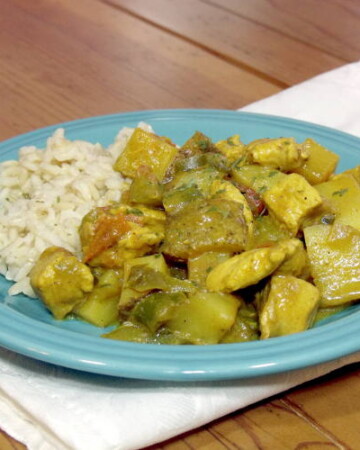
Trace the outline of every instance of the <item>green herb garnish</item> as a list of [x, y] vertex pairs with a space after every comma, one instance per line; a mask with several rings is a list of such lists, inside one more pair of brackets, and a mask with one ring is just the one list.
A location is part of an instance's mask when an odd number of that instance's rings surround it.
[[143, 216], [144, 215], [143, 211], [139, 210], [141, 209], [135, 208], [130, 208], [132, 209], [128, 209], [127, 208], [126, 213], [129, 214], [140, 216]]
[[348, 188], [346, 188], [336, 191], [335, 190], [332, 194], [332, 196], [338, 196], [342, 197], [344, 194], [348, 192]]
[[206, 140], [199, 140], [198, 143], [198, 147], [199, 147], [201, 151], [206, 151], [208, 149], [209, 145], [208, 141]]

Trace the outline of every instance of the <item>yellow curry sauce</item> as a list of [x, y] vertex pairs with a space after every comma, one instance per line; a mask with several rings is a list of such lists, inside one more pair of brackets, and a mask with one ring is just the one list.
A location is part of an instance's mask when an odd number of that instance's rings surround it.
[[118, 204], [92, 210], [84, 217], [79, 230], [83, 255], [82, 262], [64, 248], [51, 247], [42, 254], [31, 272], [31, 285], [55, 318], [62, 319], [71, 314], [100, 327], [115, 326], [103, 337], [143, 343], [176, 344], [211, 344], [240, 342], [281, 336], [306, 330], [317, 320], [347, 306], [360, 299], [360, 187], [359, 166], [335, 176], [338, 156], [310, 138], [299, 144], [292, 138], [260, 139], [244, 145], [237, 134], [215, 144], [201, 132], [195, 132], [181, 148], [177, 147], [167, 138], [136, 128], [113, 168], [132, 180], [129, 188]]

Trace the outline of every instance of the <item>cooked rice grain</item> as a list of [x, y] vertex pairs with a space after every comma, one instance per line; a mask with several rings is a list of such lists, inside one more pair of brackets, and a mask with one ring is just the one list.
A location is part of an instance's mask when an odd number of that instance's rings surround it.
[[[112, 167], [115, 160], [122, 151], [133, 131], [133, 128], [124, 128], [117, 135], [114, 142], [108, 149], [104, 149], [101, 145], [79, 140], [71, 141], [65, 138], [64, 129], [59, 129], [48, 139], [46, 149], [40, 150], [33, 146], [27, 146], [20, 149], [18, 161], [7, 161], [0, 164], [0, 273], [14, 282], [9, 291], [10, 296], [22, 293], [34, 297], [28, 276], [29, 272], [43, 250], [52, 245], [64, 247], [80, 257], [80, 243], [78, 233], [78, 228], [84, 215], [95, 206], [105, 206], [112, 202], [119, 200], [122, 192], [128, 184]], [[141, 122], [138, 126], [151, 131], [151, 127]]]

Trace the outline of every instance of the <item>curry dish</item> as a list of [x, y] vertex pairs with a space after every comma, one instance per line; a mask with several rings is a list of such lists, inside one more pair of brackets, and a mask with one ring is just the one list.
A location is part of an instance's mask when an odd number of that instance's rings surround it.
[[75, 316], [100, 327], [114, 327], [102, 335], [107, 338], [144, 343], [173, 344], [212, 344], [242, 342], [281, 336], [306, 330], [319, 320], [343, 309], [360, 299], [360, 166], [335, 175], [338, 156], [310, 138], [299, 144], [292, 138], [261, 139], [245, 144], [235, 135], [216, 143], [200, 132], [195, 132], [180, 149], [167, 138], [136, 128], [113, 168], [130, 180], [129, 187], [119, 203], [93, 209], [83, 218], [79, 231], [82, 248], [82, 261], [61, 247], [50, 247], [43, 252], [30, 273], [32, 288], [57, 320]]

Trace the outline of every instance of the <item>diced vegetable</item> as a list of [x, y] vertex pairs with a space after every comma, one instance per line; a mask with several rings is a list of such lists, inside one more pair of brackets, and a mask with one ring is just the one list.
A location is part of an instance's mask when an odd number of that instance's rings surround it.
[[163, 204], [166, 214], [173, 215], [181, 211], [186, 206], [192, 202], [199, 199], [208, 197], [210, 187], [215, 180], [224, 176], [217, 170], [211, 167], [206, 167], [202, 169], [176, 173], [172, 181], [165, 185], [163, 200]]
[[317, 225], [309, 227], [304, 230], [305, 241], [309, 258], [311, 273], [314, 279], [314, 283], [319, 289], [321, 296], [321, 307], [334, 306], [343, 304], [351, 301], [360, 299], [360, 232], [353, 227], [344, 225], [339, 223], [332, 225]]
[[128, 199], [130, 203], [136, 203], [150, 206], [151, 207], [158, 207], [162, 206], [162, 202], [163, 188], [157, 179], [152, 173], [152, 172], [145, 169], [138, 171], [136, 178], [134, 178], [130, 186], [128, 195]]
[[355, 179], [355, 178], [350, 175], [345, 174], [341, 174], [334, 177], [329, 181], [316, 185], [316, 188], [320, 194], [328, 200], [335, 214], [335, 222], [350, 225], [360, 230], [360, 186]]
[[92, 324], [99, 327], [106, 327], [117, 322], [118, 318], [118, 306], [123, 280], [122, 274], [114, 270], [106, 270], [99, 278], [93, 290], [89, 293], [84, 302], [74, 308], [73, 312], [75, 315]]
[[238, 309], [241, 303], [239, 299], [234, 296], [227, 294], [218, 293], [198, 292], [188, 298], [187, 302], [183, 303], [178, 307], [176, 316], [168, 322], [166, 326], [172, 333], [181, 338], [184, 342], [194, 344], [214, 344], [218, 343], [235, 322]]
[[244, 145], [237, 134], [214, 144], [209, 137], [197, 131], [179, 149], [168, 139], [136, 128], [114, 167], [132, 180], [119, 202], [93, 209], [84, 217], [79, 230], [82, 254], [82, 262], [65, 249], [51, 247], [43, 253], [31, 272], [31, 285], [55, 317], [61, 319], [70, 313], [99, 327], [118, 325], [106, 338], [141, 343], [180, 345], [200, 345], [251, 341], [301, 332], [313, 326], [314, 322], [360, 301], [360, 165], [335, 176], [338, 156], [311, 139], [299, 144], [292, 138], [259, 139]]
[[173, 319], [177, 312], [178, 306], [186, 302], [186, 295], [183, 293], [177, 293], [157, 292], [148, 295], [139, 301], [134, 308], [129, 318], [130, 320], [141, 323], [146, 326], [153, 334], [163, 325]]
[[322, 204], [322, 200], [319, 194], [304, 178], [299, 175], [294, 173], [286, 176], [270, 187], [263, 194], [263, 199], [268, 209], [270, 214], [274, 216], [278, 221], [284, 224], [291, 233], [295, 236], [301, 226], [303, 221], [318, 207]]
[[278, 170], [272, 169], [267, 167], [263, 167], [259, 165], [246, 165], [239, 167], [234, 167], [231, 172], [233, 179], [241, 185], [252, 189], [256, 192], [261, 195], [270, 188], [281, 180], [286, 178], [286, 175]]
[[183, 157], [187, 157], [198, 154], [209, 152], [216, 150], [216, 148], [209, 137], [199, 131], [196, 131], [183, 145], [180, 149], [180, 153]]
[[351, 169], [349, 169], [343, 172], [343, 174], [349, 175], [353, 176], [356, 181], [360, 184], [360, 165], [357, 165], [357, 166]]
[[235, 322], [231, 329], [225, 334], [220, 343], [230, 343], [251, 341], [259, 339], [259, 329], [258, 316], [257, 312], [255, 308], [252, 304], [243, 304], [239, 309], [236, 318]]
[[189, 258], [188, 263], [189, 280], [190, 280], [196, 283], [200, 286], [206, 287], [206, 280], [209, 273], [214, 268], [221, 263], [225, 261], [231, 257], [231, 254], [227, 253], [213, 252], [205, 252], [200, 255], [193, 258]]
[[314, 324], [329, 318], [338, 313], [346, 309], [350, 306], [351, 306], [351, 303], [346, 303], [341, 305], [330, 307], [321, 307], [318, 309], [314, 320]]
[[220, 180], [216, 179], [211, 183], [209, 192], [210, 198], [221, 199], [237, 202], [240, 206], [243, 212], [243, 215], [247, 226], [248, 236], [248, 242], [250, 243], [253, 237], [254, 229], [254, 219], [252, 211], [245, 197], [238, 188], [233, 185], [230, 181], [224, 180]]
[[108, 333], [102, 335], [102, 337], [110, 339], [125, 341], [135, 342], [140, 343], [149, 343], [153, 341], [152, 334], [146, 326], [139, 324], [127, 321], [125, 321], [118, 327], [114, 330]]
[[167, 285], [166, 282], [166, 277], [169, 276], [169, 270], [163, 256], [160, 254], [156, 254], [127, 260], [124, 265], [124, 282], [119, 304], [120, 311], [128, 311], [133, 306], [137, 299], [144, 296], [151, 291], [155, 289], [165, 289]]
[[243, 250], [247, 247], [248, 232], [244, 216], [242, 210], [236, 202], [226, 201], [219, 199], [209, 199], [211, 200], [193, 202], [181, 210], [178, 214], [168, 217], [165, 236], [162, 251], [168, 256], [176, 259], [185, 260], [209, 251], [224, 252], [238, 252]]
[[309, 157], [302, 166], [294, 169], [294, 171], [306, 178], [309, 183], [313, 185], [327, 181], [334, 172], [337, 166], [339, 160], [339, 156], [324, 147], [312, 139], [309, 138], [304, 141], [303, 146], [309, 153]]
[[260, 308], [260, 321], [261, 339], [286, 335], [303, 331], [309, 328], [313, 322], [318, 308], [320, 295], [318, 289], [310, 283], [294, 277], [290, 275], [278, 275], [272, 277], [269, 288], [265, 295]]
[[146, 131], [140, 128], [136, 128], [129, 140], [125, 148], [116, 161], [114, 165], [114, 169], [120, 172], [125, 176], [135, 178], [140, 167], [145, 165], [149, 167], [159, 181], [163, 180], [168, 169], [176, 157], [178, 150], [176, 146], [169, 142], [169, 140]]
[[257, 248], [269, 246], [278, 241], [291, 237], [289, 231], [273, 217], [268, 215], [262, 215], [255, 218], [254, 223], [254, 233], [253, 246]]

